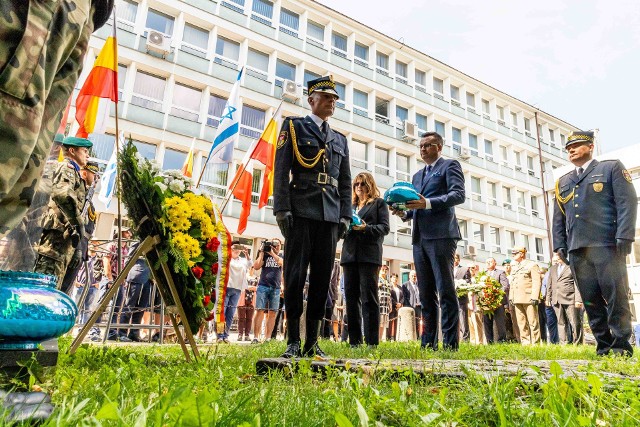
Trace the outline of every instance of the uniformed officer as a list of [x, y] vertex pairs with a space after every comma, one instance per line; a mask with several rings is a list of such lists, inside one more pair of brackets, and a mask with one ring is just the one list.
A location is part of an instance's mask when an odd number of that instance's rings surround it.
[[[323, 77], [308, 82], [308, 100], [312, 113], [305, 117], [290, 117], [285, 120], [278, 140], [275, 164], [274, 197], [274, 210], [279, 227], [285, 238], [284, 265], [285, 305], [288, 327], [288, 346], [282, 357], [324, 355], [317, 344], [318, 333], [323, 315], [338, 239], [344, 237], [351, 220], [351, 180], [348, 148], [345, 136], [329, 127], [327, 120], [333, 115], [336, 102], [339, 98], [332, 77]], [[310, 272], [305, 324], [306, 336], [304, 348], [300, 350], [300, 319], [303, 309], [303, 292], [308, 266]]]
[[60, 288], [67, 268], [70, 263], [79, 263], [82, 256], [81, 252], [76, 250], [85, 233], [85, 223], [82, 217], [82, 212], [86, 197], [86, 185], [80, 174], [81, 168], [87, 165], [89, 154], [89, 148], [93, 146], [91, 141], [85, 138], [67, 137], [63, 142], [64, 159], [56, 168], [52, 177], [52, 192], [47, 212], [43, 218], [43, 233], [39, 244], [36, 249], [37, 257], [34, 271], [57, 276], [58, 287]]
[[88, 251], [89, 241], [95, 230], [97, 216], [95, 208], [92, 201], [96, 183], [99, 178], [100, 169], [98, 163], [94, 161], [90, 161], [80, 170], [80, 174], [85, 183], [87, 189], [81, 213], [85, 231], [84, 235], [80, 240], [75, 252], [79, 253], [82, 257], [73, 257], [66, 270], [61, 289], [64, 293], [68, 291], [75, 281], [82, 262], [88, 261], [89, 257]]
[[537, 344], [541, 342], [541, 328], [546, 326], [540, 324], [538, 312], [538, 307], [542, 281], [542, 276], [539, 266], [533, 261], [526, 258], [527, 249], [524, 247], [516, 247], [512, 249], [513, 260], [510, 278], [509, 300], [514, 309], [519, 331], [520, 340], [523, 345]]
[[634, 239], [637, 210], [637, 198], [630, 174], [619, 160], [608, 160], [600, 161], [593, 159], [594, 132], [574, 132], [567, 137], [566, 148], [575, 169], [561, 177], [556, 183], [556, 201], [553, 219], [553, 248], [562, 259], [566, 260], [568, 255], [570, 265], [588, 315], [590, 325], [597, 342], [597, 353], [603, 355], [610, 352], [631, 355], [633, 350], [629, 342], [631, 334], [631, 315], [628, 297], [628, 281], [625, 259], [631, 250]]

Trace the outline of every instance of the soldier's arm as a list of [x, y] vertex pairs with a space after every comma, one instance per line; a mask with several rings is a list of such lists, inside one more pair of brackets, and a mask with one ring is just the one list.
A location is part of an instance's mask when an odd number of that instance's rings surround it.
[[564, 213], [563, 213], [558, 205], [558, 201], [555, 197], [553, 200], [553, 218], [552, 222], [553, 246], [553, 250], [556, 251], [561, 248], [567, 249], [566, 218]]
[[535, 262], [531, 269], [532, 291], [531, 295], [531, 299], [539, 299], [540, 294], [541, 290], [542, 280], [539, 267]]
[[57, 170], [53, 181], [51, 199], [55, 203], [66, 219], [72, 226], [79, 226], [82, 222], [80, 218], [82, 204], [85, 200], [79, 201], [77, 193], [74, 189], [76, 181], [81, 179], [73, 167], [65, 161]]
[[623, 239], [633, 241], [635, 237], [635, 230], [637, 211], [637, 198], [635, 189], [628, 172], [620, 161], [616, 161], [612, 169], [612, 185], [617, 213], [617, 224], [616, 239]]
[[346, 142], [346, 138], [343, 137], [344, 141], [345, 157], [342, 161], [340, 167], [340, 172], [338, 180], [339, 181], [338, 186], [340, 201], [340, 218], [352, 218], [352, 209], [351, 205], [352, 199], [350, 163], [350, 159], [348, 147]]
[[290, 132], [290, 128], [291, 118], [286, 118], [282, 126], [277, 143], [275, 160], [274, 181], [274, 190], [273, 195], [274, 205], [273, 214], [283, 211], [291, 211], [290, 194], [290, 190], [289, 186], [293, 152], [292, 143]]

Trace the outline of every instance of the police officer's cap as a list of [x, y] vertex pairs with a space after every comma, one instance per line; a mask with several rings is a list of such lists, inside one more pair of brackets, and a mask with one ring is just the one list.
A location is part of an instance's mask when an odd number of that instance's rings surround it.
[[574, 131], [569, 134], [565, 146], [565, 148], [572, 144], [581, 142], [585, 142], [594, 143], [594, 132], [590, 131]]
[[326, 76], [317, 79], [308, 81], [307, 85], [308, 87], [308, 95], [312, 95], [312, 93], [317, 92], [321, 92], [333, 94], [339, 98], [339, 96], [336, 90], [336, 86], [332, 76]]
[[82, 168], [95, 174], [99, 174], [100, 172], [100, 168], [98, 163], [94, 161], [90, 161]]
[[54, 143], [57, 143], [62, 144], [64, 139], [64, 135], [60, 133], [56, 133], [56, 134], [54, 138]]
[[511, 260], [507, 258], [508, 259], [503, 260], [502, 265], [502, 266], [509, 265], [511, 262]]
[[89, 139], [77, 137], [67, 137], [63, 140], [62, 144], [67, 147], [82, 147], [91, 148], [93, 144]]
[[516, 246], [518, 247], [514, 247], [511, 252], [514, 256], [515, 255], [519, 253], [523, 253], [526, 254], [527, 250], [526, 248], [521, 246]]

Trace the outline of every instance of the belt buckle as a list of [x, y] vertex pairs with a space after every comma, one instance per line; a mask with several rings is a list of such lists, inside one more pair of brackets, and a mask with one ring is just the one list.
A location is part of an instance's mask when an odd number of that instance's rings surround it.
[[322, 184], [326, 185], [328, 182], [329, 177], [328, 177], [327, 173], [318, 173], [318, 177], [317, 180], [318, 184]]

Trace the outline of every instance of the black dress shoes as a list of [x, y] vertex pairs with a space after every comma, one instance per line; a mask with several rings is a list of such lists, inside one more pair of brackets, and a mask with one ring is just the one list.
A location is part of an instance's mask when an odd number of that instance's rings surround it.
[[286, 349], [285, 352], [279, 357], [286, 358], [292, 358], [301, 357], [300, 344], [300, 342], [295, 342], [288, 344]]

